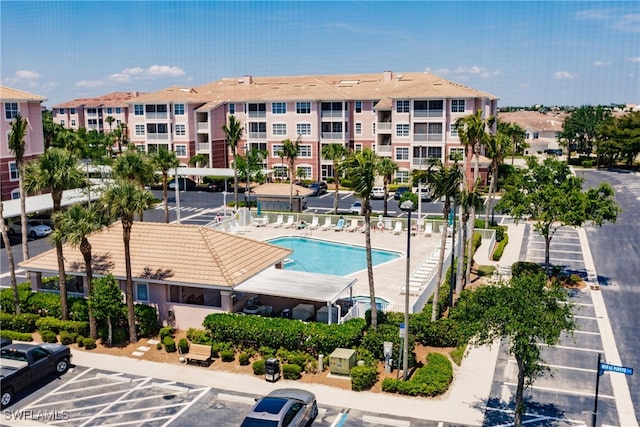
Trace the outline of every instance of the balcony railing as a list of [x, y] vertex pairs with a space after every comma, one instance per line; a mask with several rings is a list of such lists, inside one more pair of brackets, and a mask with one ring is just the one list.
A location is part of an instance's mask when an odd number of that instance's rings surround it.
[[147, 133], [147, 140], [168, 140], [169, 138], [169, 134], [167, 133]]
[[207, 122], [198, 122], [197, 125], [197, 130], [200, 131], [208, 131], [209, 129], [209, 123]]
[[249, 111], [248, 116], [250, 118], [265, 118], [266, 116], [266, 111]]
[[208, 152], [210, 148], [210, 143], [208, 142], [198, 142], [197, 145], [197, 151], [199, 152], [206, 151]]
[[413, 112], [413, 116], [416, 117], [443, 117], [444, 110], [414, 110]]
[[168, 117], [168, 113], [166, 112], [146, 112], [145, 117], [147, 119], [167, 119]]
[[378, 122], [377, 125], [377, 131], [380, 133], [390, 133], [392, 130], [392, 123], [390, 122]]
[[321, 138], [324, 139], [342, 140], [343, 138], [343, 134], [340, 132], [321, 132]]
[[249, 132], [249, 139], [266, 139], [267, 137], [267, 133], [265, 132]]
[[339, 110], [336, 111], [332, 110], [325, 110], [321, 111], [321, 117], [337, 117], [339, 118], [343, 116], [343, 111]]
[[392, 151], [392, 147], [389, 143], [389, 145], [377, 145], [376, 148], [376, 152], [379, 154], [390, 154]]
[[434, 141], [439, 142], [437, 141], [442, 141], [442, 134], [418, 134], [414, 133], [413, 138], [414, 141]]

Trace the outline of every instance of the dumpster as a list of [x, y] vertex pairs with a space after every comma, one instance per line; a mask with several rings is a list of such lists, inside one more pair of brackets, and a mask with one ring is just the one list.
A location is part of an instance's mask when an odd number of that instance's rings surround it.
[[280, 364], [278, 358], [270, 358], [265, 361], [265, 376], [267, 381], [274, 382], [278, 380], [280, 376]]

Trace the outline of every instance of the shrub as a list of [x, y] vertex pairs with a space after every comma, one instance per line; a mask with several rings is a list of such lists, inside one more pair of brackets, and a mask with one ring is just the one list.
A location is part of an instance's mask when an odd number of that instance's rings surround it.
[[254, 375], [264, 375], [266, 374], [266, 370], [265, 363], [266, 365], [265, 359], [261, 359], [253, 362], [252, 367]]
[[159, 334], [160, 340], [163, 340], [165, 337], [170, 336], [168, 337], [173, 337], [175, 333], [175, 329], [171, 326], [165, 326], [167, 327], [163, 327], [159, 330]]
[[189, 349], [189, 344], [186, 338], [181, 338], [178, 343], [178, 347], [179, 349], [181, 354], [183, 354], [188, 353]]
[[240, 365], [244, 366], [249, 364], [250, 354], [245, 352], [244, 352], [239, 355], [239, 361]]
[[235, 360], [235, 355], [233, 350], [223, 350], [219, 352], [221, 359], [224, 362], [231, 362]]
[[[114, 345], [128, 342], [129, 337], [128, 333], [128, 329], [126, 325], [113, 324], [112, 333], [112, 345]], [[108, 326], [103, 326], [98, 328], [98, 335], [103, 343], [109, 343]]]
[[447, 389], [453, 378], [453, 371], [451, 363], [447, 357], [436, 353], [432, 353], [427, 356], [427, 365], [418, 369], [414, 375], [410, 380], [406, 381], [397, 380], [392, 378], [386, 378], [383, 382], [382, 387], [383, 391], [415, 396], [435, 396], [444, 393]]
[[24, 304], [20, 304], [24, 312], [33, 313], [42, 316], [50, 316], [56, 318], [61, 318], [61, 308], [59, 295], [57, 294], [46, 292], [32, 292], [27, 298]]
[[507, 244], [508, 244], [508, 235], [505, 235], [503, 240], [498, 243], [493, 253], [492, 258], [495, 261], [499, 261]]
[[188, 340], [196, 344], [213, 345], [213, 339], [206, 330], [201, 329], [189, 328], [187, 331], [187, 336]]
[[76, 343], [79, 347], [83, 347], [84, 345], [84, 341], [85, 337], [81, 335], [78, 335], [76, 338]]
[[155, 335], [158, 332], [159, 324], [157, 309], [152, 306], [144, 304], [136, 304], [134, 307], [136, 322], [136, 334], [140, 337], [147, 337]]
[[581, 162], [581, 166], [584, 168], [589, 168], [593, 167], [594, 163], [594, 161], [592, 160], [584, 160]]
[[270, 358], [267, 356], [272, 356], [276, 354], [276, 350], [267, 346], [262, 346], [258, 349], [258, 353], [260, 353], [265, 359]]
[[68, 345], [75, 343], [79, 334], [75, 332], [63, 331], [61, 331], [59, 335], [60, 335], [60, 340], [61, 344]]
[[295, 380], [300, 379], [301, 375], [302, 369], [299, 365], [291, 364], [285, 364], [282, 366], [283, 376], [286, 380], [287, 379]]
[[58, 333], [63, 330], [64, 330], [87, 336], [89, 331], [89, 326], [88, 322], [80, 321], [69, 321], [71, 320], [64, 321], [56, 318], [50, 317], [43, 317], [38, 319], [36, 323], [38, 330], [50, 330]]
[[163, 347], [161, 342], [158, 342], [156, 345], [156, 349], [158, 350], [162, 350]]
[[410, 334], [415, 335], [415, 340], [421, 344], [426, 346], [443, 347], [454, 347], [463, 342], [465, 338], [458, 322], [450, 318], [439, 318], [434, 322], [431, 321], [431, 313], [422, 312], [411, 316], [410, 324]]
[[90, 337], [86, 337], [88, 338], [84, 338], [83, 343], [84, 347], [88, 350], [95, 349], [96, 347], [96, 340]]
[[9, 330], [3, 329], [0, 332], [0, 338], [10, 339], [12, 340], [29, 342], [33, 341], [33, 339], [32, 334]]
[[[15, 312], [15, 304], [13, 291], [10, 287], [1, 291], [0, 292], [0, 311], [5, 313], [14, 314]], [[30, 282], [18, 284], [18, 292], [20, 304], [22, 309], [21, 313], [27, 311], [24, 309], [26, 300], [32, 292]]]
[[456, 365], [460, 366], [466, 350], [466, 344], [457, 347], [449, 353], [452, 359], [456, 364]]
[[43, 330], [39, 332], [44, 343], [57, 343], [57, 338], [56, 333], [50, 330]]
[[364, 366], [356, 366], [352, 368], [350, 372], [351, 382], [351, 386], [352, 390], [357, 391], [361, 391], [370, 389], [378, 380], [378, 373], [375, 367], [368, 366], [362, 365]]
[[0, 312], [0, 323], [3, 329], [7, 329], [20, 332], [28, 333], [35, 332], [37, 329], [36, 322], [40, 317], [36, 314], [27, 313], [18, 315]]
[[540, 265], [536, 263], [530, 262], [521, 261], [513, 264], [511, 268], [513, 277], [517, 277], [521, 275], [536, 275], [544, 272], [544, 268]]
[[[369, 352], [377, 360], [384, 360], [384, 342], [393, 342], [393, 354], [397, 354], [402, 350], [398, 329], [399, 325], [387, 324], [378, 325], [377, 331], [369, 330], [363, 338], [362, 343], [360, 348]], [[415, 340], [411, 332], [409, 335], [409, 365], [412, 366], [415, 364], [415, 355], [414, 351], [415, 345]], [[398, 361], [395, 357], [392, 362], [394, 367], [397, 367]]]
[[162, 341], [162, 343], [164, 346], [167, 353], [177, 352], [176, 351], [176, 345], [174, 339], [170, 336], [165, 336]]

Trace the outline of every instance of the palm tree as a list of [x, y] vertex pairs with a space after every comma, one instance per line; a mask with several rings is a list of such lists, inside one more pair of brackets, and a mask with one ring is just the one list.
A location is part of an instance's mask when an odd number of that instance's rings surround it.
[[322, 150], [322, 158], [328, 160], [332, 161], [333, 178], [335, 187], [334, 202], [334, 214], [338, 215], [339, 199], [339, 193], [338, 193], [340, 181], [340, 175], [339, 171], [340, 162], [343, 160], [347, 153], [347, 149], [341, 144], [334, 143], [323, 145]]
[[291, 174], [290, 179], [290, 197], [289, 199], [290, 211], [293, 212], [293, 186], [295, 178], [295, 172], [294, 163], [298, 156], [299, 150], [299, 141], [292, 142], [289, 138], [282, 141], [283, 149], [283, 154], [287, 159], [289, 165], [289, 169]]
[[[135, 151], [127, 151], [124, 155], [119, 157], [115, 163], [113, 171], [116, 176], [130, 181], [136, 183], [142, 190], [147, 185], [153, 183], [155, 180], [155, 172], [154, 167], [146, 154]], [[140, 216], [140, 221], [143, 221], [143, 212], [139, 212]]]
[[[65, 150], [53, 147], [48, 149], [38, 160], [27, 164], [25, 168], [25, 190], [29, 193], [39, 193], [45, 191], [50, 191], [53, 205], [52, 212], [54, 216], [62, 210], [61, 203], [64, 190], [83, 187], [88, 185], [85, 172], [78, 167], [79, 160], [76, 156]], [[68, 309], [67, 304], [66, 278], [63, 253], [62, 242], [55, 243], [58, 262], [60, 295], [62, 320], [67, 320]], [[59, 228], [54, 220], [54, 229]]]
[[384, 192], [383, 211], [383, 215], [387, 216], [388, 185], [391, 181], [395, 172], [398, 171], [398, 165], [389, 158], [382, 158], [378, 163], [378, 172], [383, 178], [383, 188]]
[[234, 199], [236, 210], [238, 206], [238, 174], [236, 162], [238, 143], [242, 137], [243, 130], [241, 122], [232, 115], [230, 115], [228, 125], [223, 125], [222, 129], [225, 134], [227, 143], [231, 150], [233, 159], [234, 171]]
[[367, 267], [369, 287], [371, 310], [371, 325], [373, 329], [377, 329], [377, 311], [371, 250], [370, 217], [371, 212], [370, 199], [372, 190], [375, 184], [375, 180], [377, 172], [377, 166], [379, 159], [373, 151], [369, 149], [364, 149], [362, 151], [350, 154], [341, 165], [341, 169], [352, 182], [354, 192], [356, 196], [362, 199], [362, 214], [364, 215], [365, 227], [365, 243]]
[[20, 315], [20, 303], [16, 277], [15, 272], [15, 264], [8, 234], [6, 225], [3, 214], [3, 203], [0, 199], [0, 228], [7, 256], [7, 258], [10, 270], [11, 283], [11, 287], [13, 291], [15, 308], [15, 314]]
[[511, 156], [511, 165], [515, 164], [514, 163], [515, 153], [517, 152], [525, 146], [525, 142], [526, 132], [521, 126], [516, 123], [511, 123], [505, 122], [498, 120], [497, 125], [498, 132], [500, 132], [508, 136], [510, 140]]
[[439, 159], [431, 159], [429, 167], [426, 171], [418, 170], [412, 171], [412, 181], [414, 182], [427, 184], [432, 194], [434, 199], [444, 199], [442, 214], [443, 212], [444, 222], [441, 228], [441, 240], [436, 285], [434, 291], [432, 307], [432, 321], [435, 321], [439, 315], [438, 305], [439, 295], [439, 289], [442, 282], [447, 231], [446, 220], [449, 214], [451, 207], [451, 202], [455, 199], [464, 177], [458, 165], [457, 160], [450, 166], [446, 166], [441, 163]]
[[155, 169], [160, 171], [162, 175], [163, 199], [164, 209], [165, 223], [169, 223], [168, 194], [167, 187], [168, 189], [168, 173], [169, 171], [179, 166], [179, 162], [176, 156], [175, 152], [162, 148], [151, 156], [151, 162]]
[[493, 201], [495, 193], [497, 190], [498, 176], [499, 166], [503, 163], [505, 151], [511, 143], [511, 140], [508, 135], [502, 132], [498, 124], [498, 132], [487, 139], [486, 150], [487, 157], [491, 159], [490, 170], [491, 175], [489, 189], [489, 196], [488, 209], [485, 210], [485, 229], [488, 223], [489, 210], [491, 210], [492, 218], [493, 223]]
[[24, 156], [26, 149], [25, 137], [28, 124], [27, 120], [23, 118], [18, 114], [11, 124], [11, 128], [8, 139], [8, 147], [15, 157], [16, 167], [18, 171], [20, 198], [22, 247], [23, 251], [23, 260], [29, 259], [27, 225], [26, 202], [26, 195], [24, 189]]
[[[470, 192], [464, 186], [458, 195], [457, 201], [461, 208], [461, 223], [462, 237], [461, 242], [473, 242], [473, 235], [467, 240], [469, 228], [468, 225], [471, 211], [477, 211], [483, 208], [484, 203], [480, 189], [480, 180], [478, 180]], [[468, 282], [469, 284], [471, 266], [473, 261], [468, 254], [464, 281], [465, 286]], [[462, 288], [462, 278], [458, 274], [456, 290], [457, 293], [461, 292]], [[461, 275], [464, 257], [459, 257], [458, 264], [458, 271]], [[471, 227], [471, 231], [475, 228]], [[471, 252], [472, 257], [473, 252]]]
[[[92, 282], [93, 278], [92, 269], [92, 248], [88, 238], [91, 233], [99, 229], [104, 225], [104, 221], [100, 217], [95, 205], [87, 207], [77, 204], [62, 212], [57, 213], [53, 220], [59, 225], [51, 235], [53, 240], [57, 242], [59, 240], [66, 242], [72, 247], [79, 247], [81, 253], [82, 253], [85, 264], [86, 279], [88, 298], [90, 301], [92, 294]], [[91, 338], [98, 339], [96, 321], [92, 309], [92, 304], [88, 303], [89, 310], [88, 310], [90, 333]]]
[[134, 215], [140, 213], [152, 205], [154, 198], [151, 192], [141, 188], [133, 182], [124, 180], [120, 180], [113, 186], [108, 188], [102, 195], [101, 201], [109, 217], [114, 219], [120, 218], [122, 223], [126, 274], [126, 290], [125, 288], [128, 316], [129, 338], [131, 343], [137, 342], [135, 323], [134, 298], [132, 276], [130, 247], [131, 231], [134, 220]]
[[[207, 164], [208, 158], [208, 157], [202, 154], [196, 154], [189, 159], [189, 165], [198, 168], [203, 165], [203, 167]], [[201, 182], [201, 178], [198, 174], [197, 180], [199, 184]]]

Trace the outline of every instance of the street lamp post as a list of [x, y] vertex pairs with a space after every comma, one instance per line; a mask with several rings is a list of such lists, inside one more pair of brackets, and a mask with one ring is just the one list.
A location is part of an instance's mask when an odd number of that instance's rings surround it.
[[408, 216], [407, 225], [407, 248], [406, 257], [405, 292], [404, 330], [403, 335], [403, 380], [407, 381], [408, 369], [408, 340], [409, 318], [409, 291], [410, 269], [410, 247], [411, 225], [411, 212], [415, 209], [412, 200], [406, 200], [400, 205], [400, 209], [406, 212]]

